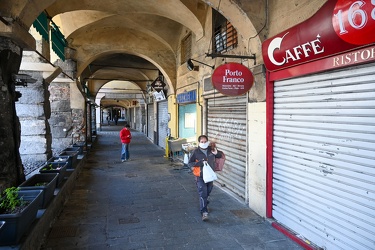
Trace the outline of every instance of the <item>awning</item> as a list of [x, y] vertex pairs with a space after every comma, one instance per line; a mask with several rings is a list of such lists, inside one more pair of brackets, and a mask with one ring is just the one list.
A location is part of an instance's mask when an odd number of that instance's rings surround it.
[[46, 14], [44, 13], [46, 12], [42, 12], [38, 17], [33, 23], [33, 25], [38, 32], [42, 37], [42, 38], [48, 42], [49, 42], [49, 38], [48, 19]]
[[67, 43], [64, 36], [60, 31], [58, 27], [53, 23], [52, 22], [51, 32], [52, 48], [55, 53], [64, 61], [65, 61], [65, 54], [64, 52], [67, 45]]

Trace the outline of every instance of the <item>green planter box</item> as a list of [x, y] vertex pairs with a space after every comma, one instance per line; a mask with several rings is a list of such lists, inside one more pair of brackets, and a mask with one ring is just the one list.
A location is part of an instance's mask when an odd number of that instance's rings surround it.
[[83, 142], [76, 142], [78, 143], [74, 143], [73, 146], [74, 147], [79, 147], [79, 154], [83, 154], [85, 146], [85, 143]]
[[18, 193], [19, 196], [22, 196], [24, 201], [31, 201], [25, 209], [18, 213], [10, 214], [0, 214], [0, 221], [4, 221], [5, 223], [0, 231], [0, 245], [14, 245], [18, 243], [22, 237], [29, 229], [31, 225], [36, 218], [38, 210], [38, 208], [42, 198], [42, 190], [20, 190]]
[[63, 152], [78, 152], [78, 154], [82, 154], [83, 153], [83, 149], [82, 151], [81, 147], [75, 146], [71, 146], [73, 147], [68, 147], [63, 150]]
[[54, 191], [57, 185], [58, 173], [44, 173], [42, 174], [36, 174], [31, 177], [20, 185], [19, 188], [22, 190], [41, 190], [43, 191], [42, 196], [42, 200], [40, 204], [39, 203], [39, 208], [43, 209], [46, 208], [49, 203], [53, 197], [54, 195]]
[[47, 162], [40, 167], [39, 172], [43, 174], [54, 173], [56, 174], [57, 173], [59, 174], [57, 178], [56, 186], [58, 186], [64, 179], [66, 174], [66, 170], [68, 165], [68, 158], [66, 158], [65, 161]]
[[52, 157], [46, 162], [49, 163], [53, 162], [57, 163], [61, 163], [65, 162], [68, 163], [67, 168], [72, 168], [71, 161], [70, 157], [66, 155], [67, 156], [60, 156]]
[[67, 157], [70, 159], [68, 160], [70, 164], [69, 163], [67, 169], [75, 168], [77, 164], [78, 151], [62, 151], [59, 155], [59, 157], [64, 156], [62, 157]]
[[0, 221], [0, 231], [1, 233], [3, 226], [4, 228], [5, 222], [5, 221]]

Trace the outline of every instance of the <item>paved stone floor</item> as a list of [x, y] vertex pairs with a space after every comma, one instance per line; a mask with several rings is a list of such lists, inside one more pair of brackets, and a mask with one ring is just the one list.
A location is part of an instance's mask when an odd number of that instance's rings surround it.
[[71, 197], [66, 204], [62, 212], [56, 220], [42, 248], [43, 250], [56, 249], [206, 249], [240, 249], [266, 250], [280, 249], [293, 250], [304, 249], [272, 227], [270, 223], [257, 215], [244, 204], [219, 188], [215, 186], [211, 196], [209, 221], [202, 223], [199, 211], [198, 197], [193, 176], [178, 162], [173, 162], [164, 157], [164, 150], [150, 142], [142, 133], [133, 131], [133, 138], [130, 148], [130, 162], [121, 163], [120, 159], [120, 150], [121, 146], [118, 134], [122, 126], [106, 126], [98, 134], [97, 139], [87, 157], [86, 163], [83, 168]]

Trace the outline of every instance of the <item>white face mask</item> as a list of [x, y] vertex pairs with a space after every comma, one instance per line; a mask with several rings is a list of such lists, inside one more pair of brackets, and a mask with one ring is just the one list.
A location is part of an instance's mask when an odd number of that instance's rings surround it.
[[208, 141], [205, 143], [199, 143], [199, 147], [203, 149], [205, 149], [209, 146], [209, 142]]

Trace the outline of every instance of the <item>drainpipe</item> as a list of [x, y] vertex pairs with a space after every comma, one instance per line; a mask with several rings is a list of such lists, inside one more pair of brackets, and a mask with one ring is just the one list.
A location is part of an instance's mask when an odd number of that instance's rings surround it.
[[[203, 114], [203, 107], [200, 102], [200, 91], [199, 93], [200, 87], [200, 81], [198, 81], [198, 85], [197, 96], [198, 106], [199, 104], [201, 111], [202, 116]], [[203, 134], [203, 119], [201, 119], [201, 134]], [[207, 118], [206, 116], [205, 119]]]

